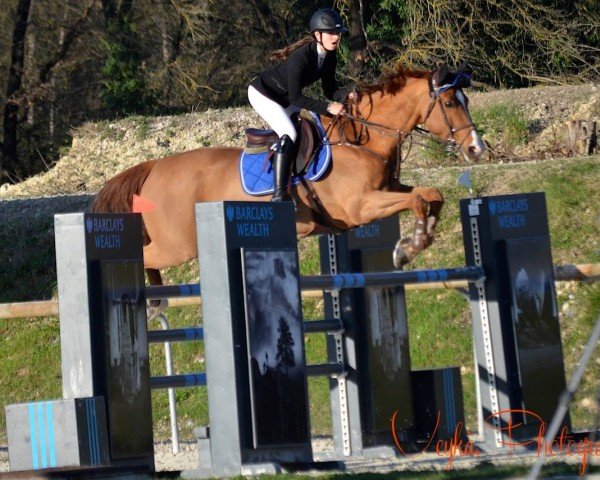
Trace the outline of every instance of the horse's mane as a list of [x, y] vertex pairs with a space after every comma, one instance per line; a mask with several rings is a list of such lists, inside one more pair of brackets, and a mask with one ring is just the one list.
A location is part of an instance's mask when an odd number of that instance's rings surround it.
[[425, 78], [430, 76], [431, 72], [424, 70], [413, 70], [405, 68], [402, 64], [398, 64], [395, 71], [390, 72], [384, 75], [381, 80], [376, 83], [372, 84], [361, 85], [358, 90], [361, 95], [369, 95], [378, 92], [394, 94], [403, 89], [408, 78]]

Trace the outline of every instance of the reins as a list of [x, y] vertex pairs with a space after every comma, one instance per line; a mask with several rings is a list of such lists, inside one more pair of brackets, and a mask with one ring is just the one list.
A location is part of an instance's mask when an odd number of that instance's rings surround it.
[[390, 158], [384, 156], [361, 144], [363, 135], [362, 132], [357, 134], [355, 140], [350, 140], [346, 133], [346, 127], [350, 121], [366, 127], [368, 136], [368, 129], [373, 130], [383, 136], [392, 137], [396, 139], [395, 145], [396, 155], [394, 173], [394, 178], [399, 180], [400, 170], [400, 165], [402, 160], [401, 153], [401, 147], [403, 142], [407, 135], [405, 131], [401, 129], [397, 129], [375, 122], [369, 121], [361, 117], [346, 113], [343, 115], [336, 115], [328, 127], [326, 131], [327, 138], [329, 138], [334, 127], [337, 126], [340, 139], [337, 143], [329, 143], [329, 145], [335, 145], [348, 147], [358, 149], [380, 160], [386, 167], [390, 167]]

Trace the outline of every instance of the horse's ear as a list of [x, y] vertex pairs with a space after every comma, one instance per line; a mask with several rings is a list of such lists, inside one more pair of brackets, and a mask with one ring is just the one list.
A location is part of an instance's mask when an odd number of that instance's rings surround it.
[[432, 81], [436, 86], [442, 85], [448, 76], [450, 72], [449, 73], [448, 65], [445, 63], [441, 64], [443, 65], [439, 65], [436, 71], [435, 70], [432, 77]]

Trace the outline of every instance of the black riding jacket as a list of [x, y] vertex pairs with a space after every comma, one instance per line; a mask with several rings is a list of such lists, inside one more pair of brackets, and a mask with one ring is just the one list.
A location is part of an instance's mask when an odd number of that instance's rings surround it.
[[328, 99], [342, 103], [348, 93], [348, 88], [339, 88], [335, 77], [337, 60], [335, 51], [327, 52], [320, 70], [318, 66], [317, 42], [313, 41], [294, 50], [284, 61], [273, 66], [264, 71], [252, 81], [251, 85], [260, 92], [286, 108], [291, 104], [324, 115], [328, 114], [327, 110], [328, 102], [316, 100], [303, 95], [302, 89], [320, 79], [324, 94]]

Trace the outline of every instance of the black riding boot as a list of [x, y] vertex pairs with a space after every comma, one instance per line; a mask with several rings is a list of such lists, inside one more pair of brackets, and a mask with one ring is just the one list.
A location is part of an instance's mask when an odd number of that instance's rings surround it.
[[285, 134], [280, 140], [274, 155], [273, 162], [273, 169], [275, 190], [271, 201], [291, 201], [292, 199], [287, 190], [291, 174], [291, 166], [295, 149], [294, 142]]

